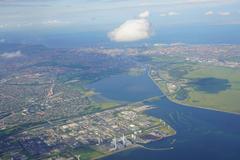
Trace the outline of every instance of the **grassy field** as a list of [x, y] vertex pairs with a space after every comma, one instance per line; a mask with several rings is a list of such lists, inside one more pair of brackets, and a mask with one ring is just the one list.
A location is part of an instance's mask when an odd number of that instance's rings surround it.
[[115, 107], [119, 105], [119, 103], [111, 101], [107, 102], [98, 103], [98, 106], [102, 109], [100, 110], [110, 109]]
[[211, 108], [223, 111], [240, 113], [240, 105], [239, 107], [240, 101], [240, 69], [233, 68], [215, 67], [203, 66], [198, 69], [193, 70], [183, 77], [189, 79], [205, 78], [206, 77], [212, 77], [217, 78], [224, 79], [228, 80], [231, 86], [229, 89], [220, 92], [216, 94], [209, 93], [196, 90], [190, 87], [190, 89], [188, 86], [189, 93], [188, 91], [189, 98], [188, 98], [182, 102], [192, 105], [196, 105], [198, 106]]
[[77, 156], [81, 155], [80, 156], [80, 159], [83, 160], [90, 160], [100, 156], [104, 155], [104, 154], [93, 149], [89, 148], [84, 148], [82, 149], [77, 149], [73, 151], [73, 154]]
[[[172, 100], [178, 103], [206, 108], [229, 112], [240, 113], [240, 76], [240, 68], [234, 68], [215, 66], [211, 66], [204, 64], [187, 62], [182, 60], [174, 57], [162, 56], [160, 57], [152, 57], [152, 63], [154, 70], [158, 72], [158, 77], [162, 80], [154, 79], [154, 80], [161, 90]], [[220, 88], [220, 92], [213, 93], [197, 89], [197, 87], [191, 84], [191, 82], [203, 79], [209, 79], [207, 78], [222, 81], [227, 81], [230, 87], [221, 90], [221, 86], [218, 87], [218, 85], [214, 83], [210, 83], [209, 86], [214, 85], [215, 89]], [[177, 86], [176, 94], [169, 93], [169, 88], [168, 90], [167, 84], [173, 84]]]

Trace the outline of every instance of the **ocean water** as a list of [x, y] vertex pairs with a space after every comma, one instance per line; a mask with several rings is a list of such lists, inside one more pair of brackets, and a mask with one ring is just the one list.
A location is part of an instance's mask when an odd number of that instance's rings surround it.
[[[138, 148], [125, 151], [103, 158], [103, 160], [177, 160], [181, 159], [188, 160], [211, 160], [215, 159], [222, 160], [236, 160], [240, 159], [240, 115], [236, 115], [227, 113], [203, 109], [189, 107], [173, 103], [166, 98], [162, 98], [160, 101], [151, 103], [151, 105], [156, 106], [157, 109], [147, 111], [146, 114], [161, 118], [168, 122], [177, 132], [175, 136], [145, 145], [150, 148], [163, 148], [174, 147], [174, 150], [158, 151], [154, 151]], [[133, 78], [125, 74], [105, 79], [90, 85], [107, 97], [117, 100], [136, 101], [144, 97], [141, 94], [149, 96], [149, 95], [154, 96], [161, 95], [161, 92], [156, 91], [157, 87], [152, 87], [153, 82], [147, 79], [147, 75], [140, 76], [140, 79], [146, 79], [136, 82], [137, 77]], [[128, 89], [134, 83], [135, 88], [144, 86], [146, 88], [146, 92], [137, 90]], [[120, 85], [115, 85], [122, 82], [124, 82]], [[109, 94], [109, 88], [111, 88], [111, 92]], [[151, 89], [152, 93], [150, 94]]]
[[106, 34], [110, 31], [109, 30], [93, 31], [82, 31], [75, 28], [62, 28], [44, 29], [32, 30], [10, 31], [5, 31], [7, 32], [0, 31], [0, 38], [6, 39], [6, 42], [20, 43], [31, 44], [41, 44], [50, 47], [70, 48], [85, 47], [94, 47], [98, 46], [111, 47], [141, 47], [147, 44], [162, 43], [176, 43], [199, 44], [240, 44], [240, 25], [177, 25], [173, 25], [171, 26], [164, 26], [154, 27], [153, 30], [152, 36], [148, 39], [141, 41], [129, 43], [119, 43], [110, 41]]

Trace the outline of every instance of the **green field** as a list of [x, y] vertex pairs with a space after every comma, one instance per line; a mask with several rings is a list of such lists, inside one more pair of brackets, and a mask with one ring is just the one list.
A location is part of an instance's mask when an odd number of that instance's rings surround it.
[[203, 107], [207, 107], [223, 111], [240, 113], [240, 97], [239, 99], [240, 93], [240, 70], [235, 68], [214, 67], [204, 66], [190, 72], [186, 75], [183, 77], [189, 79], [193, 79], [209, 77], [224, 79], [228, 80], [231, 86], [229, 89], [220, 92], [216, 94], [209, 93], [196, 90], [191, 87], [188, 87], [188, 91], [189, 98], [188, 98], [182, 102], [187, 104], [200, 106]]
[[[152, 57], [152, 68], [159, 74], [153, 78], [152, 78], [162, 91], [172, 100], [178, 103], [193, 106], [206, 108], [213, 109], [221, 111], [229, 112], [240, 113], [240, 75], [240, 68], [234, 68], [215, 66], [211, 66], [204, 64], [187, 62], [180, 59], [176, 60], [176, 58], [172, 57], [164, 57]], [[202, 88], [192, 84], [200, 80], [207, 80], [209, 79], [217, 82], [209, 82], [209, 84], [205, 84], [205, 91], [197, 88]], [[170, 92], [167, 85], [173, 84], [177, 87], [175, 91]], [[220, 91], [211, 92], [211, 88]], [[218, 83], [225, 83], [227, 84], [217, 84]], [[157, 80], [160, 78], [162, 80]], [[209, 91], [207, 90], [209, 86]]]
[[76, 154], [76, 157], [80, 155], [79, 159], [80, 158], [82, 160], [89, 160], [93, 159], [97, 157], [103, 156], [105, 154], [103, 153], [102, 153], [90, 148], [84, 148], [82, 149], [76, 149], [73, 151], [72, 152], [75, 156]]
[[102, 110], [110, 109], [115, 107], [121, 104], [118, 103], [113, 101], [108, 101], [110, 102], [104, 102], [98, 103], [98, 105], [101, 109]]

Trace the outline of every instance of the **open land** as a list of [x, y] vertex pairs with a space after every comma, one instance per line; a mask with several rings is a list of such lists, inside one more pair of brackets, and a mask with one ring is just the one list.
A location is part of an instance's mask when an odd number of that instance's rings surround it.
[[[180, 54], [173, 56], [177, 53], [173, 52], [173, 51], [167, 54], [151, 54], [152, 61], [149, 68], [149, 75], [152, 79], [168, 97], [170, 99], [177, 103], [188, 105], [195, 107], [199, 107], [234, 113], [240, 113], [240, 109], [239, 105], [240, 101], [238, 97], [240, 94], [240, 71], [239, 62], [230, 62], [226, 60], [227, 62], [223, 61], [225, 55], [229, 60], [229, 55], [220, 54], [218, 58], [215, 54], [214, 60], [211, 56], [204, 55], [200, 55], [190, 49], [190, 53], [186, 52], [189, 50], [184, 49], [185, 54]], [[236, 53], [237, 52], [236, 51], [228, 51]], [[222, 49], [221, 52], [225, 52]], [[235, 54], [234, 56], [239, 55]], [[217, 50], [216, 48], [213, 50]]]

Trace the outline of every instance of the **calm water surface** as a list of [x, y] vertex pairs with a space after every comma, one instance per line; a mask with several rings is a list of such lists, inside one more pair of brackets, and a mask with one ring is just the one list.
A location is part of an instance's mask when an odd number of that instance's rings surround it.
[[155, 85], [147, 75], [135, 76], [130, 76], [126, 74], [123, 74], [119, 75], [115, 75], [105, 79], [101, 80], [89, 85], [86, 87], [91, 88], [99, 92], [105, 97], [116, 100], [123, 101], [134, 102], [138, 101], [158, 95], [162, 94], [161, 92]]
[[[152, 103], [152, 105], [157, 106], [157, 109], [151, 110], [146, 112], [147, 114], [164, 119], [166, 121], [177, 131], [177, 135], [161, 141], [157, 141], [146, 145], [147, 147], [156, 148], [174, 147], [174, 150], [162, 151], [152, 151], [144, 149], [134, 149], [118, 153], [102, 159], [105, 160], [178, 160], [211, 160], [215, 159], [222, 160], [236, 160], [240, 159], [240, 116], [232, 114], [189, 107], [173, 103], [166, 98], [162, 98], [160, 101]], [[117, 75], [119, 76], [110, 77], [90, 85], [90, 87], [94, 87], [96, 91], [100, 92], [106, 97], [118, 100], [135, 101], [152, 96], [160, 95], [162, 94], [146, 75], [143, 75], [139, 77], [133, 77], [126, 75]]]

